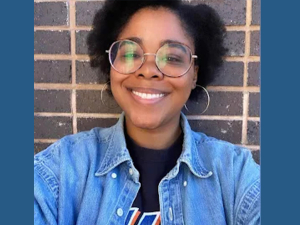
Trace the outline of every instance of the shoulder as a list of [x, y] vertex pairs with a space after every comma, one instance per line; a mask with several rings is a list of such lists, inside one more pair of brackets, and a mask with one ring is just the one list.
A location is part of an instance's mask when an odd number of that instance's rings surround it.
[[224, 191], [227, 187], [228, 189], [226, 193], [233, 193], [234, 199], [234, 218], [235, 224], [259, 224], [260, 216], [260, 166], [254, 161], [250, 150], [243, 147], [235, 145], [231, 143], [211, 137], [199, 132], [194, 132], [193, 135], [200, 157], [206, 167], [212, 170], [217, 179], [223, 187]]
[[216, 160], [229, 161], [227, 160], [233, 161], [244, 158], [248, 158], [248, 157], [252, 158], [252, 155], [250, 150], [244, 147], [222, 140], [212, 137], [206, 135], [206, 134], [199, 132], [193, 132], [193, 135], [197, 148], [200, 153], [203, 153], [202, 156], [207, 156], [207, 159], [212, 159]]
[[83, 169], [88, 169], [89, 166], [94, 163], [95, 164], [100, 162], [104, 154], [108, 144], [111, 136], [113, 132], [113, 127], [108, 128], [95, 128], [89, 131], [82, 132], [72, 135], [68, 135], [57, 141], [44, 150], [34, 156], [34, 169], [35, 175], [39, 176], [45, 181], [51, 178], [51, 183], [58, 183], [59, 177], [62, 170], [66, 168], [74, 168], [79, 166]]
[[222, 180], [227, 183], [229, 178], [232, 180], [232, 184], [235, 190], [239, 189], [240, 190], [245, 189], [255, 183], [260, 179], [260, 166], [255, 162], [249, 149], [221, 140], [214, 138], [198, 132], [194, 132], [194, 139], [196, 144], [200, 159], [206, 168], [211, 170]]
[[89, 131], [80, 132], [76, 134], [68, 135], [62, 138], [54, 143], [44, 150], [35, 155], [34, 158], [35, 162], [37, 163], [42, 161], [45, 162], [55, 158], [56, 157], [61, 157], [66, 154], [78, 154], [87, 147], [90, 147], [90, 149], [99, 145], [107, 143], [109, 140], [112, 132], [112, 128], [100, 128], [96, 127]]

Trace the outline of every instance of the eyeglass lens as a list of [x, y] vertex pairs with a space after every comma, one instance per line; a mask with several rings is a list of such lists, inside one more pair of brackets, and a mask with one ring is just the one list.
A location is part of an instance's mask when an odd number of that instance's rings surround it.
[[[177, 77], [183, 75], [189, 69], [191, 62], [191, 53], [189, 49], [185, 46], [178, 43], [167, 43], [160, 48], [157, 52], [156, 57], [156, 64], [159, 70], [164, 74], [170, 76]], [[121, 40], [113, 44], [110, 51], [110, 61], [112, 65], [117, 71], [121, 73], [126, 74], [132, 73], [139, 69], [143, 63], [144, 59], [144, 52], [140, 45], [135, 42], [127, 40]]]

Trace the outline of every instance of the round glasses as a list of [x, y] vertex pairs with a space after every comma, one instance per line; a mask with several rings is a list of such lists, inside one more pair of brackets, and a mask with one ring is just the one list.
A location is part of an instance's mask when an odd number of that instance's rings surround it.
[[183, 44], [175, 42], [169, 42], [163, 45], [157, 50], [156, 54], [152, 53], [144, 53], [142, 47], [137, 43], [133, 41], [125, 39], [127, 40], [120, 40], [113, 43], [110, 48], [105, 52], [109, 54], [109, 60], [112, 67], [118, 72], [122, 74], [130, 74], [135, 72], [141, 67], [145, 61], [145, 56], [151, 55], [155, 56], [155, 62], [157, 67], [165, 76], [172, 77], [178, 77], [182, 76], [188, 72], [191, 67], [192, 63], [192, 59], [197, 58], [197, 56], [193, 55], [189, 47]]

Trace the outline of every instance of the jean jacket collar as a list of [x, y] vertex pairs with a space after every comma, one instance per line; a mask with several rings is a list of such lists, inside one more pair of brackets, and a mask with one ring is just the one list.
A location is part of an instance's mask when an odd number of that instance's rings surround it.
[[[212, 172], [207, 170], [203, 165], [203, 161], [201, 159], [199, 148], [201, 152], [201, 146], [196, 147], [201, 144], [201, 137], [196, 140], [185, 115], [181, 112], [181, 125], [183, 133], [184, 133], [183, 150], [179, 158], [178, 158], [176, 166], [166, 175], [165, 179], [171, 179], [178, 174], [181, 163], [186, 163], [191, 172], [196, 176], [200, 178], [206, 178], [212, 175]], [[97, 176], [101, 176], [106, 174], [113, 169], [122, 163], [127, 162], [131, 167], [133, 163], [128, 150], [126, 146], [126, 142], [124, 132], [124, 121], [125, 117], [124, 112], [120, 116], [119, 120], [113, 127], [109, 128], [109, 132], [107, 132], [108, 138], [108, 147], [104, 150], [105, 154], [103, 158], [99, 168], [95, 174]]]

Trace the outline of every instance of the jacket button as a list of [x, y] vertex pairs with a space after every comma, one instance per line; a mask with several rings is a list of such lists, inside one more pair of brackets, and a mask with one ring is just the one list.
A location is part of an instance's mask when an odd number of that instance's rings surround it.
[[122, 208], [118, 208], [117, 210], [117, 214], [120, 218], [123, 214], [123, 212]]
[[188, 186], [187, 185], [187, 181], [184, 181], [183, 184], [184, 187]]
[[117, 176], [117, 174], [116, 173], [112, 173], [111, 176], [111, 177], [115, 179]]
[[172, 209], [170, 206], [169, 209], [168, 216], [170, 221], [173, 221], [173, 214]]
[[131, 167], [129, 170], [129, 174], [132, 175], [133, 175], [133, 169]]

